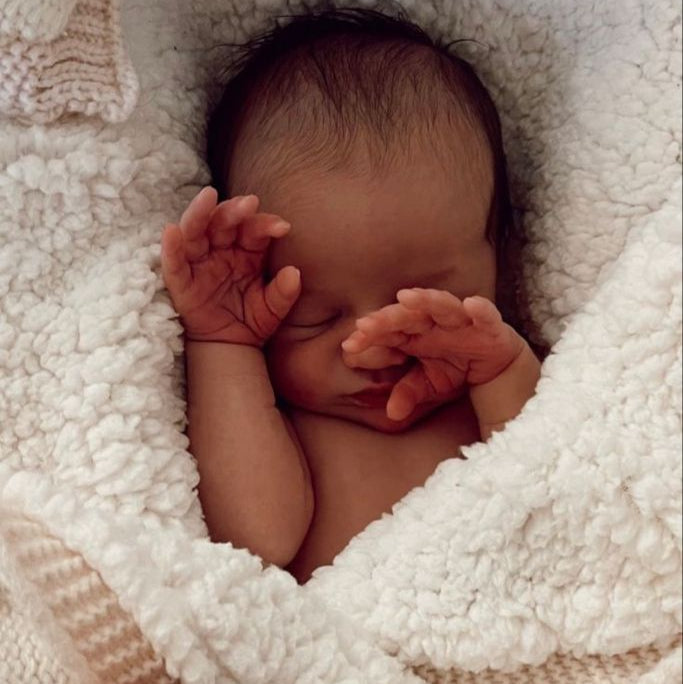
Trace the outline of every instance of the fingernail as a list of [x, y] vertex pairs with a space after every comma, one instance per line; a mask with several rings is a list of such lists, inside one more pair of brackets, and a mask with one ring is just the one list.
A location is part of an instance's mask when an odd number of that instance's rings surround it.
[[211, 185], [207, 185], [202, 188], [198, 194], [197, 197], [201, 196], [204, 197], [207, 195], [211, 195], [214, 200], [218, 200], [219, 194], [217, 190]]
[[288, 231], [291, 227], [291, 223], [284, 221], [280, 221], [276, 223], [273, 226], [272, 230], [273, 230], [277, 232], [284, 232]]
[[253, 200], [251, 199], [257, 196], [252, 194], [250, 195], [240, 196], [236, 203], [236, 207], [241, 210], [242, 209]]

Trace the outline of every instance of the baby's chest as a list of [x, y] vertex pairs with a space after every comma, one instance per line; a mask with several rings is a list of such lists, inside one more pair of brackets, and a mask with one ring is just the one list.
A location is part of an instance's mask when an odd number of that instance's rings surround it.
[[304, 426], [300, 434], [311, 472], [315, 501], [314, 517], [308, 534], [289, 569], [300, 580], [306, 580], [314, 568], [331, 562], [350, 540], [371, 522], [390, 512], [394, 504], [414, 488], [423, 484], [443, 460], [457, 456], [459, 447], [477, 440], [476, 419], [473, 424], [469, 419], [469, 411], [460, 407], [453, 411], [447, 411], [407, 433], [388, 435], [345, 421], [313, 419], [317, 423]]

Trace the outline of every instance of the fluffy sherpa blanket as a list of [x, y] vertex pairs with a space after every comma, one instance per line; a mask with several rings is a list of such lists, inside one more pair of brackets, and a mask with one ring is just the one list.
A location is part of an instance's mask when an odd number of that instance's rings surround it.
[[[680, 681], [681, 583], [681, 21], [679, 1], [436, 0], [404, 2], [408, 13], [436, 35], [477, 40], [460, 44], [494, 94], [503, 118], [515, 204], [520, 207], [527, 242], [522, 252], [520, 300], [535, 338], [551, 347], [536, 394], [519, 417], [489, 441], [464, 450], [468, 460], [448, 460], [424, 483], [350, 542], [331, 567], [321, 568], [305, 587], [245, 551], [209, 542], [195, 490], [198, 478], [185, 435], [181, 330], [160, 277], [159, 240], [163, 222], [174, 219], [208, 176], [202, 157], [205, 115], [227, 50], [215, 46], [255, 33], [285, 7], [284, 0], [201, 0], [130, 0], [121, 6], [122, 33], [141, 86], [138, 104], [124, 123], [106, 123], [88, 108], [50, 125], [28, 125], [6, 117], [0, 124], [0, 681], [4, 682], [238, 682], [242, 683], [597, 682], [656, 684]], [[16, 10], [22, 3], [4, 0], [0, 7]]]

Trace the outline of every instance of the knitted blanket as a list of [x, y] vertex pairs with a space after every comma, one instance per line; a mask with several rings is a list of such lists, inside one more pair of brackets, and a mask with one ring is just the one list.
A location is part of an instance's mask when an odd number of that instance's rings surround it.
[[67, 113], [97, 114], [112, 122], [126, 120], [136, 102], [138, 90], [137, 78], [121, 42], [118, 5], [107, 0], [0, 0], [0, 113], [28, 122], [50, 123]]
[[[53, 54], [47, 46], [69, 32], [69, 21], [94, 5], [111, 18], [112, 45], [122, 38], [141, 84], [138, 105], [118, 124], [96, 107], [98, 89], [56, 88], [50, 95], [60, 107], [76, 91], [87, 105], [47, 126], [24, 105], [19, 112], [5, 107], [0, 126], [0, 682], [238, 682], [242, 683], [593, 682], [656, 684], [681, 681], [681, 579], [681, 15], [678, 1], [616, 0], [594, 3], [518, 0], [404, 1], [408, 14], [437, 36], [477, 39], [459, 46], [479, 71], [501, 111], [515, 205], [520, 207], [526, 240], [520, 263], [520, 300], [533, 338], [550, 346], [536, 395], [502, 433], [464, 450], [468, 460], [446, 460], [426, 482], [350, 542], [330, 567], [320, 568], [305, 586], [244, 550], [209, 542], [195, 490], [198, 477], [185, 435], [182, 332], [160, 278], [159, 233], [209, 178], [202, 156], [207, 108], [218, 92], [225, 43], [243, 39], [298, 2], [218, 0], [126, 0], [90, 0], [41, 3], [53, 20], [31, 14], [33, 30], [20, 29], [23, 3], [0, 0], [0, 57], [9, 41], [42, 41], [41, 55]], [[102, 86], [121, 93], [114, 49]], [[89, 56], [87, 43], [70, 54]]]

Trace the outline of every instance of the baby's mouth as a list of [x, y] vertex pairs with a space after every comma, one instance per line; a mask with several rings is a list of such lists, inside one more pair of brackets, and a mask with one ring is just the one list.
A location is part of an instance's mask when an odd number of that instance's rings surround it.
[[384, 384], [373, 386], [358, 392], [348, 395], [349, 401], [353, 404], [365, 408], [378, 408], [385, 409], [390, 395], [393, 388], [393, 384]]

